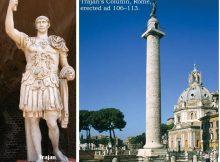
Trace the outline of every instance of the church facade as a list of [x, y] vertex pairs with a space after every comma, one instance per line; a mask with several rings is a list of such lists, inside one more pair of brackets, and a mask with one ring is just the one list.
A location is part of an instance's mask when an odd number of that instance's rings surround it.
[[183, 151], [202, 150], [206, 150], [210, 147], [204, 147], [204, 144], [208, 145], [206, 140], [206, 143], [203, 139], [204, 135], [203, 131], [209, 131], [202, 128], [208, 128], [206, 125], [206, 127], [201, 123], [205, 120], [202, 119], [207, 116], [214, 115], [218, 114], [218, 93], [210, 93], [208, 89], [203, 86], [201, 72], [197, 70], [195, 65], [194, 68], [189, 75], [188, 81], [189, 85], [188, 88], [183, 91], [180, 96], [177, 103], [174, 107], [174, 126], [168, 133], [168, 147], [170, 151]]

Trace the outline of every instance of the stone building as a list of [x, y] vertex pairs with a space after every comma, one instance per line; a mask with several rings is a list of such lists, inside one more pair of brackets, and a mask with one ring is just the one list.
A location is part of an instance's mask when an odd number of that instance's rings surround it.
[[193, 71], [189, 75], [188, 81], [190, 86], [182, 92], [179, 98], [177, 103], [174, 107], [174, 127], [168, 133], [168, 146], [170, 151], [184, 151], [201, 150], [202, 146], [201, 144], [202, 140], [201, 131], [201, 121], [200, 119], [208, 115], [218, 113], [218, 93], [210, 93], [208, 89], [203, 86], [201, 72], [197, 70], [195, 65]]
[[204, 116], [205, 117], [200, 118], [201, 124], [201, 146], [203, 151], [210, 150], [217, 150], [219, 147], [219, 116], [217, 112], [216, 114], [212, 114]]

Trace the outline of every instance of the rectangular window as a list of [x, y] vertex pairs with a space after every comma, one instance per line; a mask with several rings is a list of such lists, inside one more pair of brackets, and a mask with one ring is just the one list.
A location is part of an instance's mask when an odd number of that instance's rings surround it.
[[199, 140], [197, 140], [196, 145], [196, 147], [199, 147]]
[[177, 123], [180, 123], [181, 119], [180, 120], [180, 116], [177, 116]]

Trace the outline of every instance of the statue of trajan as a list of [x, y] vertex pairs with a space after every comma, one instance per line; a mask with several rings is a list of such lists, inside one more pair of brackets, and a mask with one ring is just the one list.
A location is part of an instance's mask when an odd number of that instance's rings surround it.
[[[14, 26], [13, 12], [17, 10], [18, 0], [10, 0], [9, 3], [5, 23], [5, 30], [9, 37], [16, 43], [17, 47], [23, 51], [27, 62], [25, 72], [23, 74], [21, 83], [20, 100], [19, 108], [23, 111], [23, 116], [25, 120], [25, 126], [27, 146], [27, 153], [28, 161], [44, 161], [39, 157], [42, 157], [41, 140], [41, 134], [39, 126], [39, 122], [40, 118], [45, 119], [49, 130], [49, 135], [53, 148], [54, 156], [55, 154], [57, 160], [64, 161], [68, 161], [67, 157], [59, 150], [59, 129], [57, 124], [57, 120], [61, 120], [61, 126], [65, 128], [68, 122], [68, 91], [67, 80], [73, 80], [75, 77], [75, 70], [68, 64], [67, 57], [68, 49], [63, 38], [54, 35], [48, 36], [48, 30], [50, 26], [50, 22], [48, 18], [44, 16], [40, 16], [36, 18], [35, 23], [37, 31], [37, 37], [30, 37], [26, 34], [17, 30]], [[59, 73], [59, 64], [62, 68]]]

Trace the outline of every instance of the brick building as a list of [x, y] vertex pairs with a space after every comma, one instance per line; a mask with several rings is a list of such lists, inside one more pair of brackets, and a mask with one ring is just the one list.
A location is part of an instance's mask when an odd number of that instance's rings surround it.
[[209, 114], [201, 118], [200, 117], [201, 125], [201, 146], [203, 151], [208, 150], [215, 150], [219, 148], [219, 117], [218, 113], [214, 114]]

